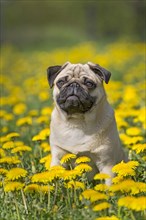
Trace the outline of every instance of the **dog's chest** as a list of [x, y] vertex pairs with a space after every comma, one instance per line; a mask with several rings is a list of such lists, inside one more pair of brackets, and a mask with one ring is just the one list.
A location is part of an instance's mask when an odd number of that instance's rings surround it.
[[63, 123], [61, 123], [57, 125], [53, 124], [51, 126], [51, 132], [50, 141], [52, 146], [55, 145], [56, 145], [62, 148], [63, 149], [76, 154], [80, 152], [89, 151], [91, 151], [99, 145], [101, 144], [101, 137], [94, 131], [93, 133], [92, 131], [89, 127], [75, 126], [68, 126], [70, 125]]

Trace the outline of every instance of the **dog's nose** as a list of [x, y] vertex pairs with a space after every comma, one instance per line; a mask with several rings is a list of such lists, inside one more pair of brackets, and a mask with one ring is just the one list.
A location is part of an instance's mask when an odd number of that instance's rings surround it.
[[70, 86], [73, 90], [73, 92], [76, 96], [77, 92], [78, 88], [79, 88], [79, 84], [75, 82], [74, 82], [70, 84]]
[[70, 84], [70, 86], [75, 87], [79, 87], [79, 84], [75, 82], [74, 82]]

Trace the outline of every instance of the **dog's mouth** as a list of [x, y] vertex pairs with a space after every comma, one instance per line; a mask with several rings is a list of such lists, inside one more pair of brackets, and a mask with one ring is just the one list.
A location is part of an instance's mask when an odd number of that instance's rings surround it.
[[90, 110], [95, 102], [95, 97], [90, 96], [84, 89], [80, 87], [79, 89], [74, 92], [74, 90], [73, 89], [71, 93], [70, 90], [71, 92], [70, 88], [64, 88], [60, 93], [57, 98], [57, 102], [61, 109], [63, 110], [69, 114], [80, 113], [84, 113]]
[[67, 109], [69, 107], [75, 108], [78, 108], [79, 107], [81, 103], [79, 97], [75, 95], [70, 95], [72, 96], [68, 96], [66, 99], [65, 103], [64, 103]]
[[78, 96], [74, 95], [71, 95], [67, 97], [66, 100], [67, 102], [71, 102], [72, 105], [76, 106], [80, 101]]

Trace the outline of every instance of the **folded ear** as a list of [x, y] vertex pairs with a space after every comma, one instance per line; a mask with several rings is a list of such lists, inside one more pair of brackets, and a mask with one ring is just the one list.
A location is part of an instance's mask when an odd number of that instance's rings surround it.
[[53, 87], [54, 81], [57, 76], [58, 75], [60, 71], [62, 66], [58, 65], [56, 66], [52, 66], [48, 67], [47, 72], [47, 78], [51, 89]]
[[105, 81], [105, 82], [107, 85], [110, 79], [111, 75], [111, 73], [109, 71], [97, 64], [93, 64], [89, 62], [88, 64], [90, 68], [94, 73], [98, 74], [98, 75], [101, 79]]
[[65, 64], [61, 66], [61, 65], [52, 66], [48, 67], [47, 72], [47, 78], [51, 89], [53, 87], [54, 83], [54, 81], [57, 76], [66, 66], [70, 64], [70, 62], [66, 62]]

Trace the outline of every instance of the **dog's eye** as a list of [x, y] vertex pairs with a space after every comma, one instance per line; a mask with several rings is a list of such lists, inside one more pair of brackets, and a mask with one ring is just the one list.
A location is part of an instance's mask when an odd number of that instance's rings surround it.
[[89, 88], [93, 87], [93, 83], [89, 82], [86, 82], [87, 87], [91, 87]]
[[95, 83], [90, 80], [88, 80], [86, 79], [84, 83], [89, 89], [91, 88], [95, 88]]
[[65, 84], [64, 80], [59, 80], [57, 83], [58, 88], [60, 88]]

